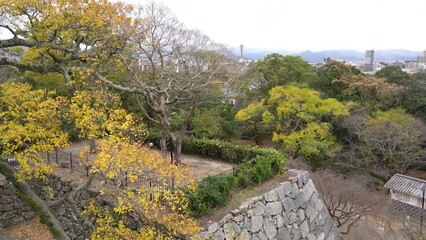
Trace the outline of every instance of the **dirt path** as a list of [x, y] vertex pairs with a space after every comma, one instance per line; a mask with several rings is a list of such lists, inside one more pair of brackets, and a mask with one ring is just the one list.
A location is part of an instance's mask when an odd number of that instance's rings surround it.
[[35, 217], [34, 219], [20, 223], [20, 224], [4, 229], [0, 229], [0, 240], [52, 240], [54, 239], [46, 225], [40, 223], [39, 218]]
[[[233, 164], [218, 161], [210, 158], [200, 157], [199, 156], [182, 154], [182, 163], [187, 166], [191, 169], [191, 178], [199, 181], [208, 176], [213, 176], [233, 169]], [[73, 143], [69, 148], [60, 149], [65, 152], [70, 152], [74, 155], [79, 156], [81, 151], [85, 150], [88, 145], [88, 142], [81, 142], [77, 143]], [[151, 150], [154, 151], [159, 152], [156, 148]]]

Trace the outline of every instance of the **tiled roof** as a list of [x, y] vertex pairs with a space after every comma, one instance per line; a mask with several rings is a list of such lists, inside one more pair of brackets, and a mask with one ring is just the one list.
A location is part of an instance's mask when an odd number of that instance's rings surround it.
[[400, 192], [419, 197], [421, 198], [423, 194], [423, 189], [426, 188], [426, 181], [419, 179], [399, 174], [395, 174], [384, 186], [384, 187], [395, 191]]

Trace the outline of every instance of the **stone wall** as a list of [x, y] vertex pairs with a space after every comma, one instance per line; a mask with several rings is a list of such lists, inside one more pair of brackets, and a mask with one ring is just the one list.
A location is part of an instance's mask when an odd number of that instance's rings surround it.
[[[90, 239], [93, 229], [92, 227], [94, 223], [89, 221], [73, 211], [72, 208], [67, 201], [62, 201], [59, 205], [50, 208], [51, 212], [58, 220], [68, 236], [72, 240], [77, 240]], [[69, 195], [72, 191], [78, 187], [78, 184], [61, 178], [61, 177], [52, 174], [41, 181], [32, 183], [33, 189], [40, 198], [46, 201], [54, 201]], [[114, 207], [112, 203], [105, 201], [99, 192], [89, 188], [90, 189], [81, 190], [76, 193], [74, 200], [79, 212], [83, 211], [85, 207], [92, 202], [97, 206], [104, 208], [108, 208], [112, 209]], [[139, 229], [142, 224], [133, 217], [129, 217], [127, 224], [130, 229], [135, 230]]]
[[[58, 220], [70, 239], [75, 240], [73, 239], [81, 240], [90, 238], [92, 231], [90, 228], [91, 223], [82, 218], [80, 214], [75, 214], [70, 205], [66, 201], [62, 201], [59, 205], [50, 208], [51, 212]], [[40, 181], [32, 183], [32, 188], [40, 198], [46, 201], [54, 201], [60, 199], [69, 194], [73, 190], [78, 187], [78, 184], [63, 179], [55, 175], [48, 175], [48, 177]], [[98, 192], [87, 190], [82, 190], [76, 194], [75, 200], [79, 211], [82, 211], [84, 207], [88, 205], [90, 200], [94, 200], [96, 205], [103, 205], [104, 203]]]
[[250, 239], [254, 240], [289, 239], [327, 240], [342, 239], [326, 208], [319, 196], [311, 179], [307, 171], [289, 170], [289, 172], [295, 173], [295, 177], [291, 177], [277, 188], [270, 191], [260, 196], [249, 199], [245, 202], [237, 209], [233, 210], [220, 221], [213, 223], [208, 226], [206, 231], [202, 232], [202, 236], [212, 239]]
[[0, 174], [0, 229], [8, 227], [33, 218], [35, 214], [29, 206], [18, 197], [16, 193], [17, 191], [11, 182], [6, 179], [4, 175]]

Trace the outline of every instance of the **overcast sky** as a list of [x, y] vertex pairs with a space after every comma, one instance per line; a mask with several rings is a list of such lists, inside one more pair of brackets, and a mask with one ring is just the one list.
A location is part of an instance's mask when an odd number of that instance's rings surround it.
[[[234, 47], [244, 44], [245, 48], [258, 48], [296, 50], [312, 50], [351, 49], [363, 51], [367, 49], [396, 49], [421, 50], [426, 49], [426, 0], [268, 0], [154, 0], [158, 2], [162, 2], [171, 9], [178, 18], [182, 22], [189, 28], [196, 28], [216, 41]], [[131, 3], [146, 3], [148, 0], [124, 0]]]

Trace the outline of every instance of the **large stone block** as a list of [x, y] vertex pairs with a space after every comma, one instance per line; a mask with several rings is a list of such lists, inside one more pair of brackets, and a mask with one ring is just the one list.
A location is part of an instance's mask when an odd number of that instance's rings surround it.
[[293, 199], [292, 199], [289, 197], [286, 198], [281, 201], [281, 202], [283, 206], [286, 213], [290, 213], [294, 208], [295, 210], [295, 205]]
[[272, 190], [265, 194], [264, 197], [267, 203], [268, 202], [273, 202], [278, 200], [279, 198], [277, 192], [274, 190], [276, 189]]
[[277, 232], [276, 239], [279, 240], [286, 240], [290, 239], [290, 234], [286, 228], [282, 227], [283, 228], [279, 228]]
[[8, 181], [4, 175], [0, 174], [0, 187], [4, 187], [4, 186], [8, 185], [9, 182]]
[[238, 237], [239, 240], [249, 240], [251, 237], [250, 233], [245, 229], [244, 228]]
[[232, 222], [231, 223], [227, 223], [223, 225], [223, 230], [225, 235], [227, 236], [231, 236], [235, 237], [239, 235], [241, 231], [241, 229], [236, 223]]
[[14, 209], [13, 204], [3, 204], [1, 205], [0, 206], [0, 212], [3, 212], [10, 211]]
[[265, 211], [265, 205], [261, 202], [257, 202], [254, 207], [253, 209], [254, 213], [255, 216], [262, 215]]
[[279, 201], [275, 202], [270, 202], [266, 204], [266, 214], [270, 216], [273, 216], [282, 213], [282, 206], [281, 202], [277, 202]]
[[302, 238], [305, 238], [308, 234], [310, 230], [306, 220], [302, 222], [299, 227], [300, 229], [301, 234]]
[[298, 185], [295, 183], [294, 182], [291, 186], [291, 191], [289, 195], [290, 197], [295, 198], [297, 197], [300, 192]]
[[271, 218], [267, 218], [266, 220], [265, 218], [263, 225], [264, 231], [266, 235], [269, 240], [274, 239], [277, 233], [277, 229], [273, 219]]
[[257, 233], [262, 228], [263, 224], [263, 217], [260, 215], [256, 216], [252, 216], [251, 219], [251, 230], [249, 230], [253, 233]]

